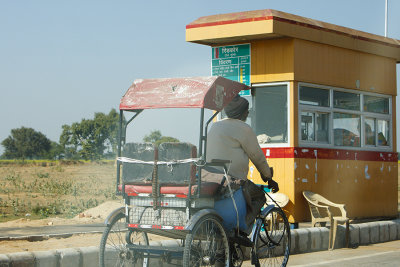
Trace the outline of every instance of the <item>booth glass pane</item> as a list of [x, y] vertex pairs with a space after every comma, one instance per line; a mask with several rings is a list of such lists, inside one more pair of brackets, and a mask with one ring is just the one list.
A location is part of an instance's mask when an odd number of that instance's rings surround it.
[[389, 133], [390, 129], [389, 125], [389, 121], [385, 120], [378, 120], [377, 124], [378, 140], [378, 145], [381, 146], [389, 146]]
[[389, 98], [379, 97], [367, 95], [364, 95], [364, 111], [368, 112], [381, 113], [385, 114], [389, 114]]
[[316, 141], [320, 142], [324, 142], [328, 143], [329, 141], [329, 114], [325, 113], [316, 113]]
[[310, 112], [302, 112], [301, 115], [301, 140], [306, 141], [314, 141], [315, 123], [315, 114]]
[[375, 146], [376, 145], [375, 126], [375, 119], [371, 118], [365, 118], [364, 120], [365, 138], [365, 144], [367, 145], [371, 145]]
[[360, 95], [358, 94], [344, 92], [338, 91], [334, 91], [333, 94], [333, 98], [334, 108], [338, 108], [352, 110], [360, 110]]
[[343, 146], [360, 147], [360, 116], [351, 114], [339, 113], [334, 113], [333, 118], [334, 143], [334, 145], [339, 146]]
[[300, 98], [299, 103], [305, 105], [329, 107], [329, 90], [315, 88], [311, 87], [301, 86], [300, 89]]
[[278, 86], [255, 87], [255, 97], [251, 120], [251, 124], [257, 135], [267, 135], [267, 143], [288, 143], [288, 114], [287, 91], [287, 85], [277, 85]]

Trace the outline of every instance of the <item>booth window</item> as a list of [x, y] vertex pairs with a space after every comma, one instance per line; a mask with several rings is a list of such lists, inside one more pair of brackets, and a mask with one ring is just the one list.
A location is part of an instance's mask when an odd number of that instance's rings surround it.
[[312, 141], [328, 143], [329, 141], [329, 114], [325, 113], [313, 112], [301, 112], [301, 137], [303, 141]]
[[333, 91], [333, 96], [334, 108], [337, 108], [351, 110], [355, 110], [359, 111], [360, 109], [360, 95], [358, 94], [350, 93], [339, 91]]
[[288, 143], [288, 101], [287, 84], [275, 85], [259, 87], [253, 87], [254, 105], [251, 114], [251, 125], [258, 137], [259, 143], [263, 144], [284, 143]]
[[381, 146], [389, 146], [389, 141], [388, 143], [389, 137], [389, 121], [383, 120], [378, 120], [377, 126], [378, 130], [377, 129], [378, 135], [378, 145]]
[[387, 98], [372, 96], [368, 95], [364, 95], [364, 110], [368, 112], [380, 113], [385, 114], [389, 114], [389, 99]]
[[376, 144], [376, 119], [372, 118], [366, 118], [364, 119], [365, 139], [365, 144], [368, 145], [375, 146]]
[[343, 146], [360, 147], [360, 116], [358, 115], [342, 113], [334, 113], [333, 121], [334, 143], [335, 146]]
[[306, 146], [316, 144], [314, 145], [361, 148], [365, 147], [372, 148], [391, 148], [391, 97], [387, 96], [352, 90], [313, 85], [299, 85], [299, 135], [300, 143]]
[[324, 90], [316, 88], [303, 86], [301, 87], [300, 88], [300, 99], [299, 103], [301, 104], [308, 105], [316, 106], [329, 107], [329, 90]]

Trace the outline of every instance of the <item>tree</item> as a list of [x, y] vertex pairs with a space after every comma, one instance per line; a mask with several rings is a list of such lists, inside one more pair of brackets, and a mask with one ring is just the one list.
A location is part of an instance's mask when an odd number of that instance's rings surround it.
[[166, 136], [162, 136], [161, 131], [159, 130], [155, 130], [150, 133], [150, 134], [145, 136], [143, 139], [144, 142], [147, 142], [155, 144], [157, 146], [162, 143], [169, 142], [179, 142], [179, 140], [173, 137]]
[[154, 145], [154, 143], [162, 138], [162, 135], [160, 130], [153, 130], [150, 134], [146, 135], [145, 136], [143, 139], [144, 142], [153, 143]]
[[80, 158], [93, 160], [102, 158], [105, 154], [110, 155], [115, 154], [117, 141], [119, 115], [113, 108], [107, 115], [103, 113], [95, 113], [94, 119], [83, 119], [80, 123], [76, 122], [71, 125], [63, 125], [62, 127], [63, 131], [60, 137], [60, 145], [63, 147], [66, 158], [78, 159]]
[[51, 148], [51, 141], [42, 133], [30, 128], [21, 127], [21, 128], [11, 130], [11, 135], [4, 139], [1, 144], [5, 149], [3, 156], [4, 158], [15, 159], [31, 159], [46, 158]]
[[56, 142], [51, 141], [51, 147], [48, 153], [48, 154], [47, 158], [56, 160], [61, 159], [64, 157], [64, 150], [62, 146]]

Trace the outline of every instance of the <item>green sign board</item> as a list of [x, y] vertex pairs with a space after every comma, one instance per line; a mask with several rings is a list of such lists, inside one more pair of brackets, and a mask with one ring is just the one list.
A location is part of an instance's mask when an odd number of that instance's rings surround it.
[[[242, 44], [238, 45], [215, 47], [212, 48], [212, 76], [220, 76], [236, 81], [243, 83], [250, 86], [250, 44]], [[251, 94], [249, 90], [240, 92], [240, 96], [241, 95], [249, 96]]]

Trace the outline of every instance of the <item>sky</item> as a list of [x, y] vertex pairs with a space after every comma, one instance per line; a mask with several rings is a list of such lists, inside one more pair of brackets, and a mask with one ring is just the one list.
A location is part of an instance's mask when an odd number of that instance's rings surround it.
[[[154, 1], [120, 0], [116, 1], [94, 0], [45, 1], [41, 0], [0, 0], [0, 142], [9, 136], [12, 129], [24, 126], [32, 128], [45, 134], [50, 140], [58, 142], [63, 125], [93, 118], [95, 112], [107, 113], [113, 108], [118, 109], [120, 99], [135, 79], [173, 77], [207, 76], [211, 75], [211, 47], [185, 42], [185, 26], [199, 17], [218, 14], [263, 9], [273, 9], [384, 36], [385, 14], [385, 0], [258, 0], [248, 1], [204, 0], [200, 1], [184, 0]], [[176, 137], [181, 140], [197, 142], [199, 114], [197, 110], [183, 112], [174, 110], [160, 113], [146, 111], [135, 120], [134, 134], [139, 141], [152, 130], [160, 129], [163, 135]], [[388, 37], [400, 40], [400, 0], [389, 0], [388, 25]], [[400, 64], [397, 68], [397, 87], [400, 88]], [[0, 145], [0, 154], [4, 151]]]

